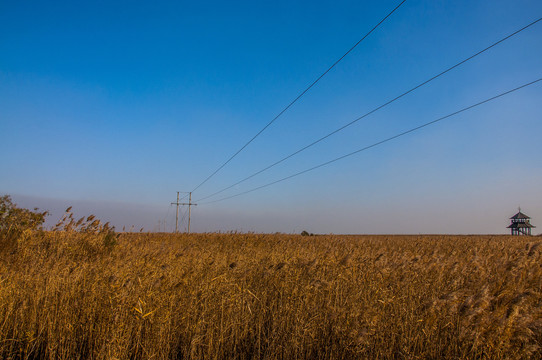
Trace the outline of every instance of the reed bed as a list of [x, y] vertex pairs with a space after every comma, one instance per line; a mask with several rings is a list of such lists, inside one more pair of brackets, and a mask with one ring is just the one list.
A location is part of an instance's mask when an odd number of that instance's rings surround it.
[[2, 252], [0, 263], [0, 358], [5, 359], [521, 359], [542, 357], [542, 264], [540, 238], [499, 236], [318, 236], [243, 234], [170, 234], [124, 233], [116, 236], [68, 231], [26, 231], [18, 240], [16, 248]]

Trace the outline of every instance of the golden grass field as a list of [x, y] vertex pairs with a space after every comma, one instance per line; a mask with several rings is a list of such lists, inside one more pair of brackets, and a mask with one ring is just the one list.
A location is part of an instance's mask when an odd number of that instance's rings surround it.
[[25, 231], [11, 250], [0, 252], [0, 359], [521, 359], [542, 357], [542, 238], [501, 236], [320, 236], [240, 234], [166, 234], [124, 233], [113, 239], [104, 235], [72, 231]]

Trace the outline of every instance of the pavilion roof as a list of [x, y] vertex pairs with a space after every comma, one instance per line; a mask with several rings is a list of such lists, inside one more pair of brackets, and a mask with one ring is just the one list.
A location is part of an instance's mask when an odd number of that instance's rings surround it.
[[527, 222], [522, 222], [520, 223], [513, 223], [506, 228], [534, 228], [536, 227]]
[[530, 217], [524, 214], [520, 211], [512, 217], [510, 219], [514, 220], [521, 219], [530, 219]]

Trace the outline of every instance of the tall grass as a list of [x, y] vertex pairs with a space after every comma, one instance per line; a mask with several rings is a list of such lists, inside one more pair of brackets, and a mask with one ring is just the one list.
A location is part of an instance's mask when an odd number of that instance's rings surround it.
[[104, 234], [67, 231], [27, 232], [18, 241], [17, 251], [5, 255], [0, 262], [0, 359], [312, 359], [521, 359], [542, 357], [542, 264], [540, 239], [529, 237], [490, 236], [315, 236], [239, 234], [123, 234], [107, 243]]

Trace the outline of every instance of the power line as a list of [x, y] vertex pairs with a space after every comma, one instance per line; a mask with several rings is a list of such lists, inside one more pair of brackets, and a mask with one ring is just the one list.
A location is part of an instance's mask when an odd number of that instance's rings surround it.
[[280, 179], [252, 189], [236, 194], [217, 200], [211, 201], [203, 204], [209, 204], [229, 199], [262, 189], [303, 174], [331, 164], [335, 162], [359, 153], [383, 144], [398, 138], [426, 127], [466, 111], [491, 101], [514, 92], [521, 89], [542, 81], [542, 77], [538, 79], [530, 82], [492, 97], [449, 114], [432, 121], [428, 122], [375, 143], [334, 159], [328, 161]]
[[194, 192], [210, 179], [224, 167], [253, 141], [262, 133], [284, 113], [306, 93], [315, 85], [330, 71], [352, 51], [366, 38], [373, 32], [407, 0], [403, 0], [364, 36], [336, 61], [305, 89], [292, 101], [277, 115], [236, 152], [225, 162], [220, 166], [210, 175], [191, 191]]
[[357, 122], [378, 111], [403, 97], [425, 85], [445, 74], [469, 61], [519, 33], [542, 20], [542, 18], [540, 18], [494, 43], [450, 67], [398, 96], [388, 101], [372, 110], [318, 139], [290, 154], [283, 158], [260, 170], [240, 180], [235, 183], [209, 195], [199, 199], [198, 201], [200, 201], [213, 197], [262, 173], [287, 160], [311, 147], [332, 136]]

